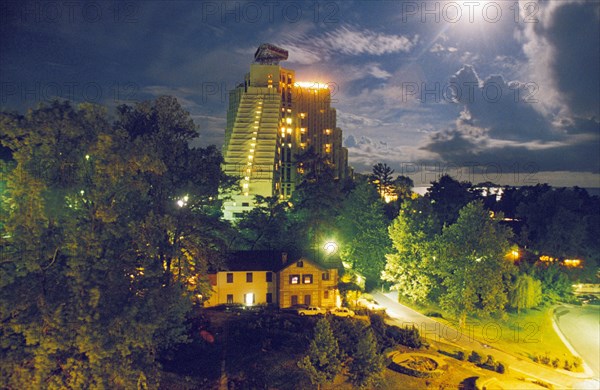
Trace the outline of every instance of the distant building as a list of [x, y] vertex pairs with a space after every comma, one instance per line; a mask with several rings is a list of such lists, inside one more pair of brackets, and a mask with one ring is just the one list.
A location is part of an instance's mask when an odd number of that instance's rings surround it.
[[263, 251], [235, 252], [228, 260], [225, 268], [209, 275], [210, 282], [213, 294], [203, 305], [207, 307], [225, 304], [241, 304], [249, 306], [260, 304], [270, 304], [283, 308], [300, 304], [320, 306], [326, 308], [337, 306], [341, 303], [338, 287], [338, 268], [320, 265], [313, 261], [303, 256], [291, 258], [285, 253], [278, 253]]
[[288, 58], [288, 51], [269, 44], [263, 44], [256, 51], [255, 60], [243, 82], [230, 92], [223, 150], [225, 173], [239, 179], [239, 186], [229, 198], [224, 197], [224, 218], [230, 220], [240, 217], [244, 211], [251, 211], [255, 206], [254, 196], [270, 197], [275, 196], [283, 200], [290, 197], [307, 167], [298, 167], [297, 157], [311, 148], [322, 160], [326, 160], [333, 169], [335, 178], [343, 179], [349, 174], [347, 149], [342, 147], [342, 130], [336, 126], [336, 111], [331, 106], [331, 92], [327, 84], [315, 82], [296, 82], [294, 71], [280, 66], [279, 62]]

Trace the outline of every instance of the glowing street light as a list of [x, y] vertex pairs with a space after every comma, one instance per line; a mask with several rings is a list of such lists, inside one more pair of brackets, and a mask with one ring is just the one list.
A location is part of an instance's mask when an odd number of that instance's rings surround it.
[[336, 253], [338, 249], [338, 245], [337, 243], [332, 241], [329, 241], [324, 244], [323, 248], [328, 256], [332, 255]]

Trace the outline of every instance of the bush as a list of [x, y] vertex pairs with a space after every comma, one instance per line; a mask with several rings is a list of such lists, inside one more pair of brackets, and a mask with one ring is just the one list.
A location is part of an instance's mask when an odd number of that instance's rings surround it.
[[474, 351], [471, 351], [473, 352], [469, 355], [468, 360], [470, 362], [478, 365], [482, 363], [482, 357], [478, 352]]
[[422, 347], [423, 343], [418, 330], [415, 326], [411, 327], [402, 328], [395, 326], [389, 326], [386, 330], [386, 336], [390, 339], [394, 341], [395, 343], [417, 349]]
[[456, 357], [458, 360], [465, 361], [466, 357], [465, 353], [463, 352], [465, 351], [459, 351], [456, 353]]
[[507, 370], [507, 366], [503, 363], [502, 362], [498, 362], [496, 366], [496, 372], [501, 373], [499, 374], [504, 374]]
[[556, 358], [552, 360], [552, 367], [554, 368], [558, 368], [560, 364], [560, 359], [558, 358]]
[[567, 359], [565, 359], [564, 362], [564, 369], [570, 371], [571, 371], [573, 367], [572, 366], [571, 362]]
[[573, 362], [573, 366], [575, 370], [579, 370], [583, 365], [583, 361], [582, 360], [580, 357], [575, 357]]

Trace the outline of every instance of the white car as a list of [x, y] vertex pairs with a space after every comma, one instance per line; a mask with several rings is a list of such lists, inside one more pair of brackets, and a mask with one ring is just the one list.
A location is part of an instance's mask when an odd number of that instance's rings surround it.
[[372, 299], [365, 298], [361, 298], [357, 300], [357, 305], [362, 306], [370, 310], [378, 311], [379, 310], [384, 310], [386, 309], [382, 306], [376, 301]]
[[309, 316], [322, 315], [326, 314], [326, 310], [315, 306], [309, 306], [309, 307], [302, 309], [298, 309], [298, 314], [301, 316]]
[[352, 317], [355, 315], [354, 311], [344, 307], [340, 307], [342, 308], [334, 308], [329, 310], [329, 313], [335, 316], [342, 317]]

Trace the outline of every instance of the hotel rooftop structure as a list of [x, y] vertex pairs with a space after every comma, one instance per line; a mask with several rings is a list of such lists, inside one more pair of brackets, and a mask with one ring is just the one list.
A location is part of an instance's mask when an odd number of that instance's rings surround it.
[[297, 157], [311, 149], [333, 169], [334, 179], [343, 179], [349, 175], [347, 148], [342, 147], [342, 130], [336, 126], [336, 109], [331, 107], [331, 93], [328, 85], [322, 82], [296, 82], [294, 71], [280, 66], [279, 62], [288, 58], [288, 51], [270, 44], [262, 44], [255, 53], [255, 60], [242, 83], [229, 92], [229, 102], [223, 150], [225, 173], [239, 179], [237, 189], [231, 194], [224, 195], [224, 219], [234, 220], [255, 207], [255, 196], [270, 197], [275, 196], [282, 200], [288, 199], [301, 179], [305, 169], [297, 164]]

